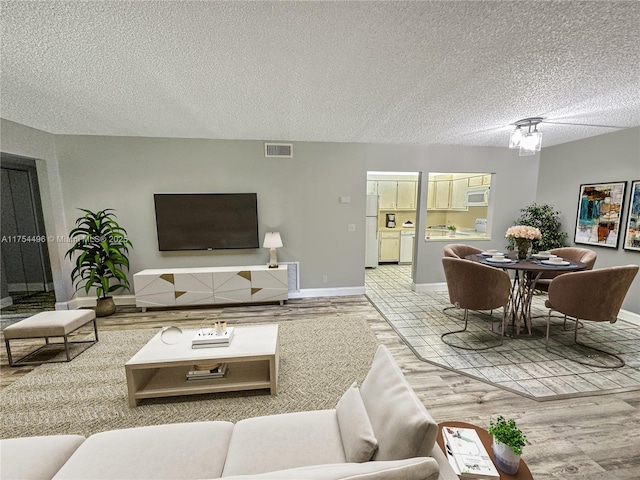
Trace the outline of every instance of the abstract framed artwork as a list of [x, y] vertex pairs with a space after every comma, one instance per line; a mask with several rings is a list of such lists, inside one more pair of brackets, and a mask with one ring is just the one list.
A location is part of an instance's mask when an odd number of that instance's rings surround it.
[[626, 250], [636, 251], [640, 252], [640, 180], [634, 180], [631, 184], [628, 212], [625, 234], [623, 248]]
[[584, 184], [580, 186], [576, 227], [574, 240], [575, 244], [583, 244], [613, 248], [617, 248], [621, 230], [621, 223], [626, 181], [606, 183]]

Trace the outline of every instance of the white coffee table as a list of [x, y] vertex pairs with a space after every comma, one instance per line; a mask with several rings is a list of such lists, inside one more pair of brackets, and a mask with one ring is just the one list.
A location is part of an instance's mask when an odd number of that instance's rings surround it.
[[[192, 349], [191, 342], [198, 330], [184, 330], [176, 343], [168, 345], [161, 340], [161, 332], [154, 337], [125, 364], [129, 403], [131, 407], [136, 407], [141, 399], [259, 389], [270, 389], [271, 395], [276, 395], [279, 364], [278, 325], [242, 326], [235, 327], [234, 336], [229, 346]], [[224, 378], [191, 380], [187, 381], [186, 376], [188, 371], [193, 370], [197, 363], [225, 362], [229, 364]]]

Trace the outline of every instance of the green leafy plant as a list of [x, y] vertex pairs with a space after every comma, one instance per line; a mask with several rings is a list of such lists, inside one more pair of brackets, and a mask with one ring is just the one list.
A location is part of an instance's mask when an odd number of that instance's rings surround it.
[[[561, 224], [558, 217], [559, 212], [554, 210], [552, 206], [547, 204], [539, 205], [533, 202], [533, 204], [521, 209], [521, 214], [518, 220], [514, 221], [514, 225], [526, 225], [535, 227], [539, 229], [542, 235], [540, 239], [534, 239], [532, 242], [532, 252], [535, 253], [565, 246], [564, 242], [568, 234], [561, 230]], [[514, 239], [509, 238], [509, 249], [514, 250]]]
[[449, 225], [448, 224], [447, 229], [454, 232], [457, 230], [457, 227], [454, 225]]
[[494, 436], [495, 441], [503, 443], [509, 447], [516, 455], [522, 455], [522, 450], [525, 445], [526, 437], [518, 427], [513, 419], [506, 420], [503, 416], [498, 416], [494, 423], [492, 419], [489, 424], [488, 433]]
[[87, 295], [92, 287], [96, 286], [96, 294], [98, 298], [107, 298], [110, 293], [122, 288], [130, 289], [130, 284], [122, 267], [129, 269], [128, 248], [133, 246], [127, 236], [127, 232], [116, 223], [114, 209], [107, 209], [96, 212], [80, 208], [86, 214], [76, 220], [76, 227], [72, 229], [69, 235], [74, 242], [73, 246], [66, 252], [65, 257], [72, 258], [74, 254], [78, 254], [71, 276], [77, 291], [83, 287]]

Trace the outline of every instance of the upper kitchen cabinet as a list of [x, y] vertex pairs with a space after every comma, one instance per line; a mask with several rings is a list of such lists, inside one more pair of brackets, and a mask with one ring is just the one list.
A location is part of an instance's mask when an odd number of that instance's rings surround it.
[[417, 181], [397, 181], [397, 209], [408, 209], [415, 210], [417, 201]]
[[434, 208], [441, 210], [448, 210], [450, 207], [451, 180], [439, 180], [434, 182], [435, 184], [435, 203]]
[[451, 181], [451, 194], [450, 209], [455, 210], [468, 210], [467, 201], [468, 180], [467, 176], [463, 178], [456, 178]]
[[397, 181], [377, 181], [377, 187], [379, 198], [379, 210], [388, 209], [397, 209]]
[[417, 198], [417, 181], [407, 181], [377, 180], [377, 194], [379, 197], [379, 210], [415, 210]]

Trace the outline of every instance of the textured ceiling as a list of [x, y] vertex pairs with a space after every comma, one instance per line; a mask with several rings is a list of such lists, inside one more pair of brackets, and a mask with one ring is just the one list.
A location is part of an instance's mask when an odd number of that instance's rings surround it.
[[[88, 1], [1, 1], [1, 117], [51, 133], [196, 138], [499, 146], [506, 146], [510, 122], [539, 115], [546, 121], [625, 127], [640, 126], [640, 1], [432, 1], [352, 2]], [[542, 124], [543, 147], [615, 131], [611, 128]]]

